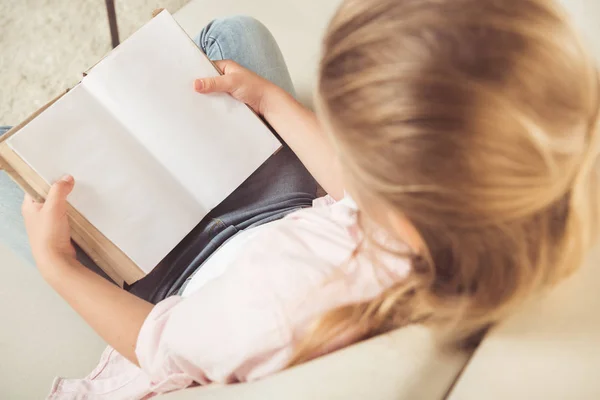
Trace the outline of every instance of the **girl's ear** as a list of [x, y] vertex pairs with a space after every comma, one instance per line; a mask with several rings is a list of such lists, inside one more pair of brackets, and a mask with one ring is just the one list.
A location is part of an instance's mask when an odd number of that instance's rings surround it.
[[357, 203], [358, 207], [373, 223], [391, 233], [392, 237], [410, 247], [414, 254], [427, 254], [427, 249], [426, 245], [421, 235], [415, 226], [401, 211], [382, 204], [373, 204], [369, 205], [369, 202], [359, 196], [353, 196], [353, 188], [345, 186], [351, 198]]
[[410, 220], [401, 212], [393, 210], [387, 210], [385, 214], [388, 224], [394, 233], [395, 237], [407, 244], [412, 249], [415, 254], [423, 254], [426, 248], [425, 243], [419, 232]]

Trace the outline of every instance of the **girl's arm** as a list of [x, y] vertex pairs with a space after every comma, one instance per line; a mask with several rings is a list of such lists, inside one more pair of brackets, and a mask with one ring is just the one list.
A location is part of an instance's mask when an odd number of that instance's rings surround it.
[[54, 265], [38, 268], [48, 270], [43, 275], [45, 279], [53, 288], [107, 343], [135, 365], [139, 366], [135, 350], [138, 336], [143, 323], [154, 306], [150, 303], [141, 299], [113, 284], [91, 271], [75, 260], [56, 259], [50, 262]]
[[263, 116], [294, 152], [326, 192], [336, 199], [343, 197], [344, 189], [335, 154], [331, 142], [326, 136], [314, 113], [304, 107], [291, 96], [282, 89], [252, 72], [229, 60], [215, 62], [223, 72], [222, 76], [199, 79], [195, 81], [195, 88], [197, 92], [202, 93], [227, 92], [235, 98], [247, 104], [259, 114]]
[[264, 117], [286, 142], [313, 176], [328, 194], [338, 201], [345, 194], [337, 160], [331, 142], [325, 135], [315, 114], [303, 106], [289, 94], [277, 86], [268, 92], [265, 103]]
[[153, 307], [151, 303], [144, 301], [114, 285], [86, 268], [75, 259], [75, 251], [70, 242], [70, 231], [67, 215], [67, 197], [74, 187], [73, 177], [68, 176], [57, 182], [52, 186], [45, 203], [37, 203], [30, 196], [25, 197], [22, 210], [33, 254], [40, 273], [44, 278], [71, 306], [108, 344], [133, 363], [139, 366], [135, 351], [138, 335], [143, 323]]

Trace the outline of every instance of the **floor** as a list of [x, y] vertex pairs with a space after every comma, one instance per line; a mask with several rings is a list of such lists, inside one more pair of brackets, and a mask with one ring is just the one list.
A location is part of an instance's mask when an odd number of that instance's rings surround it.
[[[0, 0], [0, 124], [16, 124], [50, 99], [78, 81], [85, 70], [110, 50], [110, 38], [104, 0]], [[0, 244], [0, 317], [2, 321], [0, 331], [0, 398], [12, 400], [42, 398], [46, 394], [52, 377], [58, 373], [64, 376], [81, 376], [92, 368], [104, 344], [42, 281], [33, 267], [25, 265]], [[314, 15], [333, 0], [306, 0], [300, 3], [295, 0], [264, 1], [234, 0], [196, 0], [198, 13], [206, 22], [218, 13], [251, 13], [258, 16], [271, 28], [282, 45], [294, 80], [309, 84], [313, 75], [314, 62], [302, 63], [299, 55], [304, 53], [302, 46], [308, 46], [317, 53], [317, 43], [306, 42], [302, 31], [292, 31], [280, 17], [283, 13]], [[124, 39], [150, 18], [153, 8], [164, 7], [173, 13], [185, 4], [187, 0], [116, 0], [121, 38]], [[592, 39], [600, 37], [600, 0], [561, 0], [568, 8], [581, 28], [592, 51], [600, 60], [600, 41]], [[36, 341], [34, 336], [41, 331], [47, 341]], [[189, 19], [187, 26], [191, 29], [196, 23]], [[311, 25], [309, 29], [321, 29]]]
[[[0, 0], [0, 125], [15, 125], [55, 96], [79, 81], [82, 73], [96, 62], [111, 49], [109, 30], [105, 0]], [[151, 16], [153, 10], [159, 7], [165, 8], [173, 13], [183, 6], [189, 0], [115, 0], [120, 36], [124, 40], [147, 21]]]

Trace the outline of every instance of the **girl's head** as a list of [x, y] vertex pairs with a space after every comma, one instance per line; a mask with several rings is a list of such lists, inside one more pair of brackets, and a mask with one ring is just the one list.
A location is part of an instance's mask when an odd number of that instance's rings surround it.
[[347, 189], [359, 205], [362, 215], [403, 239], [407, 223], [416, 229], [423, 245], [415, 250], [415, 265], [408, 281], [367, 304], [348, 306], [360, 311], [337, 310], [325, 316], [322, 326], [331, 326], [344, 315], [351, 315], [366, 337], [414, 321], [426, 321], [461, 339], [495, 322], [528, 294], [555, 282], [577, 268], [595, 233], [599, 205], [597, 172], [600, 87], [597, 70], [556, 5], [547, 0], [346, 0], [332, 21], [325, 39], [319, 79], [319, 112], [337, 150], [345, 174]]

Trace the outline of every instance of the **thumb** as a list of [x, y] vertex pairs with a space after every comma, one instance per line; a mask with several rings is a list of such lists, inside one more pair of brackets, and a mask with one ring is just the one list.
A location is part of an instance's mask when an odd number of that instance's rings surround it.
[[64, 177], [54, 183], [51, 187], [43, 207], [43, 209], [51, 209], [59, 214], [66, 213], [66, 204], [67, 196], [72, 192], [74, 185], [74, 178], [69, 175], [65, 175]]
[[194, 83], [194, 88], [196, 92], [203, 93], [224, 92], [231, 93], [235, 89], [232, 75], [224, 75], [218, 76], [205, 78], [201, 79], [196, 79]]

